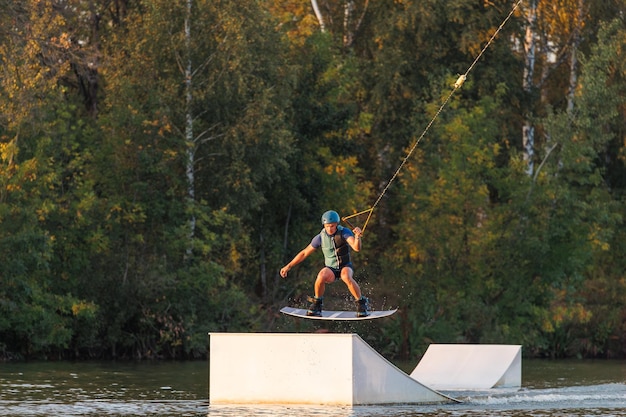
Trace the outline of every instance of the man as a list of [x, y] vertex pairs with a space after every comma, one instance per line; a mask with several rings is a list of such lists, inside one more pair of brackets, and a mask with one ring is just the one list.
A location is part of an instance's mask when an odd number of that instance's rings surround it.
[[321, 316], [325, 285], [333, 282], [339, 278], [346, 284], [357, 305], [357, 317], [364, 317], [369, 315], [369, 306], [368, 299], [362, 296], [360, 288], [353, 278], [354, 272], [350, 257], [350, 249], [357, 252], [361, 250], [362, 231], [358, 226], [352, 230], [339, 225], [340, 219], [339, 214], [335, 211], [329, 210], [322, 215], [323, 230], [313, 238], [310, 244], [296, 255], [289, 263], [280, 270], [280, 275], [285, 278], [292, 267], [302, 262], [320, 246], [325, 257], [325, 267], [320, 270], [315, 281], [315, 297], [309, 297], [310, 305], [307, 315], [312, 316]]

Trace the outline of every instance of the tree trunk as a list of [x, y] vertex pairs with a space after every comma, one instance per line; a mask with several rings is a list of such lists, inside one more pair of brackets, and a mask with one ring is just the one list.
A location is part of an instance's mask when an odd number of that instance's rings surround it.
[[[536, 36], [537, 10], [537, 0], [530, 0], [530, 3], [526, 18], [527, 20], [524, 44], [525, 60], [523, 87], [526, 94], [531, 97], [533, 90], [533, 81], [536, 55], [536, 45], [535, 40]], [[527, 174], [532, 176], [534, 169], [533, 161], [534, 153], [534, 139], [535, 131], [531, 120], [532, 112], [529, 108], [523, 128], [523, 151], [524, 159], [527, 164]]]
[[322, 13], [321, 14], [317, 0], [311, 0], [312, 5], [315, 14], [319, 23], [321, 32], [324, 33], [325, 31], [325, 25]]
[[[188, 193], [187, 197], [189, 206], [193, 207], [195, 200], [195, 178], [194, 174], [195, 154], [195, 145], [193, 137], [193, 126], [192, 103], [193, 98], [192, 89], [192, 73], [191, 50], [191, 24], [192, 0], [187, 0], [187, 5], [184, 25], [185, 34], [186, 64], [184, 72], [185, 96], [185, 139], [187, 156], [186, 169], [186, 174], [188, 186]], [[191, 210], [189, 221], [189, 240], [187, 250], [187, 256], [192, 256], [193, 239], [195, 234], [196, 220], [195, 216]]]
[[354, 0], [347, 0], [344, 6], [344, 23], [343, 46], [348, 47], [353, 43], [354, 37], [354, 33], [352, 29], [351, 30], [351, 25], [352, 15], [354, 11]]
[[578, 77], [577, 76], [578, 64], [577, 53], [581, 40], [581, 29], [583, 16], [584, 0], [578, 0], [578, 4], [576, 18], [573, 29], [571, 50], [570, 57], [570, 72], [568, 94], [567, 111], [569, 115], [574, 111], [574, 100]]

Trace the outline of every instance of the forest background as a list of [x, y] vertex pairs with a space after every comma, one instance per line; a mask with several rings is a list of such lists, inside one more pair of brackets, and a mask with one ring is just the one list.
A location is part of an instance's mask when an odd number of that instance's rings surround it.
[[[6, 359], [121, 358], [206, 358], [209, 332], [355, 331], [387, 357], [414, 358], [434, 342], [522, 344], [526, 357], [626, 357], [626, 166], [626, 1], [613, 0], [0, 0], [0, 356]], [[330, 208], [345, 216], [369, 209], [380, 196], [369, 222], [361, 215], [350, 221], [365, 228], [363, 251], [354, 255], [355, 276], [375, 309], [400, 307], [395, 317], [366, 323], [324, 325], [288, 318], [277, 311], [284, 305], [304, 305], [323, 260], [318, 252], [281, 279], [277, 272], [321, 230], [320, 215]], [[326, 308], [354, 308], [344, 284], [334, 284], [327, 293]], [[500, 31], [458, 89], [454, 87], [499, 27]], [[388, 183], [419, 139], [393, 183]]]

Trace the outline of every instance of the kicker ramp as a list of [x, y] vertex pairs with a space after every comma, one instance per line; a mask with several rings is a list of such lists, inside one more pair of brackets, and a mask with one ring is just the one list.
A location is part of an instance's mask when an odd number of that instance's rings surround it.
[[407, 403], [419, 404], [448, 403], [457, 401], [421, 384], [393, 365], [373, 349], [356, 334], [302, 334], [254, 333], [210, 333], [209, 404], [288, 404], [353, 405]]
[[483, 389], [521, 387], [521, 345], [482, 345], [460, 344], [431, 344], [422, 358], [410, 376], [414, 379], [434, 389], [441, 390], [479, 390]]

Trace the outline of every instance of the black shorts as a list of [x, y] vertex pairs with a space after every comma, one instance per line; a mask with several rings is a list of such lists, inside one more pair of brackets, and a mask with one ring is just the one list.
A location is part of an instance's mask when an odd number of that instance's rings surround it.
[[330, 269], [333, 272], [335, 279], [340, 279], [341, 275], [341, 270], [346, 267], [353, 269], [353, 267], [351, 263], [347, 263], [349, 264], [344, 265], [339, 268], [334, 268], [326, 266], [326, 268]]

